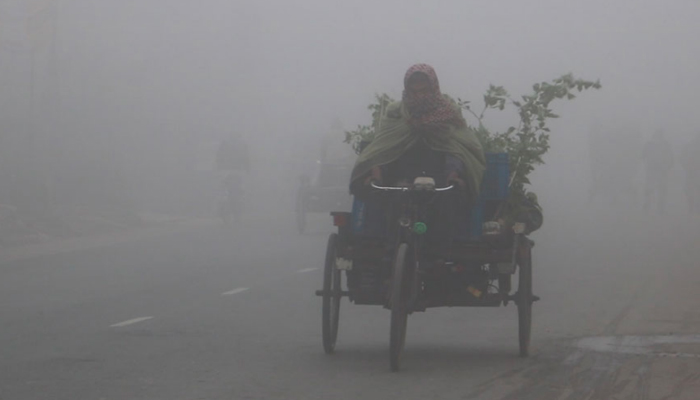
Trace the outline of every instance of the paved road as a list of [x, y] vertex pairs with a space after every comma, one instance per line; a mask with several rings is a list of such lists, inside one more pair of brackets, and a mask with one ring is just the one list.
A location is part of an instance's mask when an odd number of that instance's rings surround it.
[[700, 399], [700, 267], [700, 220], [609, 214], [549, 217], [544, 231], [536, 236], [536, 293], [544, 299], [535, 305], [534, 354], [530, 359], [517, 358], [516, 312], [513, 306], [499, 309], [438, 309], [411, 317], [402, 373], [391, 374], [388, 367], [388, 313], [384, 309], [343, 304], [338, 352], [330, 357], [323, 354], [320, 335], [320, 301], [311, 294], [321, 284], [321, 264], [325, 245], [324, 218], [311, 223], [319, 232], [301, 236], [292, 233], [292, 215], [258, 220], [256, 230], [225, 230], [215, 225], [88, 250], [0, 264], [0, 399], [393, 399]]

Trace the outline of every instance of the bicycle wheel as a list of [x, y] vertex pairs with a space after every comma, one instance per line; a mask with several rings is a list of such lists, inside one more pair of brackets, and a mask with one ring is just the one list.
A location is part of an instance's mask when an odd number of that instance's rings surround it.
[[329, 236], [327, 247], [324, 269], [323, 289], [324, 293], [322, 299], [322, 327], [323, 347], [326, 354], [334, 353], [338, 332], [340, 304], [342, 295], [341, 290], [342, 279], [341, 271], [336, 268], [336, 258], [338, 237], [335, 232]]
[[533, 296], [532, 273], [532, 268], [531, 249], [529, 243], [521, 243], [522, 247], [518, 250], [520, 254], [519, 261], [519, 279], [517, 296], [519, 347], [520, 357], [528, 357], [529, 353], [531, 338], [532, 312]]

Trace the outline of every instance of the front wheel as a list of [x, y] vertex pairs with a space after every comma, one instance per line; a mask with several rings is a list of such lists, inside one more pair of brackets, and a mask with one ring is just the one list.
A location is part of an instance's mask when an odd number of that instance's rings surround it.
[[533, 293], [532, 268], [531, 245], [525, 240], [518, 249], [519, 255], [519, 279], [517, 297], [518, 320], [519, 338], [519, 351], [521, 357], [528, 357], [529, 353], [531, 337], [532, 313], [532, 306], [534, 299]]
[[334, 233], [329, 236], [327, 246], [324, 270], [322, 308], [322, 334], [324, 351], [328, 354], [334, 353], [338, 333], [340, 304], [342, 296], [342, 291], [341, 287], [342, 281], [341, 271], [336, 268], [336, 259], [338, 240], [338, 235]]
[[406, 333], [407, 329], [408, 305], [408, 291], [409, 285], [407, 284], [409, 276], [407, 262], [408, 244], [402, 243], [398, 248], [394, 264], [390, 298], [391, 304], [390, 345], [390, 365], [393, 372], [399, 371], [401, 355], [405, 346]]

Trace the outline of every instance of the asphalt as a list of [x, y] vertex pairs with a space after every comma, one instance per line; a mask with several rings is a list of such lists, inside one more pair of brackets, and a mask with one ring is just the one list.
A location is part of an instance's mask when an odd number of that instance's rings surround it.
[[[608, 211], [586, 215], [550, 214], [542, 231], [534, 235], [535, 292], [543, 299], [534, 305], [533, 354], [529, 359], [518, 358], [516, 309], [512, 306], [496, 309], [439, 308], [410, 316], [402, 372], [390, 373], [388, 356], [389, 314], [384, 308], [342, 304], [337, 354], [326, 356], [321, 346], [320, 301], [312, 293], [321, 286], [322, 264], [329, 219], [321, 215], [310, 219], [311, 232], [301, 236], [294, 232], [293, 215], [256, 216], [231, 229], [213, 223], [146, 235], [47, 253], [38, 252], [0, 261], [0, 399], [513, 399], [700, 399], [700, 262], [700, 220], [674, 215], [667, 217]], [[626, 340], [640, 335], [644, 340]]]

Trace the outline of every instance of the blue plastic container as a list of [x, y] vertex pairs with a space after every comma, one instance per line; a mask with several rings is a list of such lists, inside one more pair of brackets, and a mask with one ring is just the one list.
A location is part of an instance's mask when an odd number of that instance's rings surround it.
[[481, 193], [475, 205], [469, 212], [464, 223], [464, 229], [458, 230], [458, 238], [469, 240], [477, 240], [481, 238], [483, 231], [483, 224], [485, 220], [486, 209], [489, 204], [506, 200], [509, 194], [509, 182], [510, 176], [509, 157], [507, 153], [485, 153], [486, 167], [481, 186]]
[[366, 237], [377, 238], [383, 237], [386, 231], [385, 214], [381, 204], [371, 203], [366, 203], [354, 197], [353, 203], [352, 216], [352, 230], [355, 235]]
[[366, 214], [366, 204], [354, 197], [353, 202], [351, 224], [353, 233], [358, 234], [362, 234], [364, 230], [365, 226]]
[[486, 153], [486, 167], [481, 186], [481, 199], [488, 200], [504, 200], [508, 198], [509, 190], [510, 169], [509, 164], [509, 157], [507, 153]]

